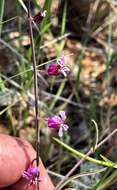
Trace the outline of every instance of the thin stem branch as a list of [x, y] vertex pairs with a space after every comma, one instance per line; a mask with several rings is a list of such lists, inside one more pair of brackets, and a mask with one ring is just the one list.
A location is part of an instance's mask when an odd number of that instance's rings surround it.
[[[86, 156], [80, 159], [74, 166], [65, 176], [58, 184], [54, 190], [60, 190], [61, 189], [61, 185], [67, 180], [69, 176], [73, 174], [73, 173], [83, 162], [86, 158], [88, 156], [92, 154], [93, 152], [94, 154], [94, 149], [93, 148], [89, 148], [91, 149], [86, 153]], [[111, 137], [117, 133], [117, 129], [114, 129], [116, 130], [112, 130], [114, 131], [110, 134], [104, 139], [99, 143], [98, 144], [95, 148], [95, 150], [97, 149], [110, 139]]]
[[[34, 82], [34, 88], [35, 104], [35, 119], [36, 133], [37, 137], [36, 144], [36, 162], [38, 168], [39, 165], [39, 150], [40, 138], [39, 131], [40, 133], [39, 126], [39, 118], [38, 103], [38, 89], [37, 76], [36, 61], [35, 49], [34, 40], [32, 26], [32, 18], [31, 13], [30, 0], [28, 2], [28, 15], [29, 23], [30, 37], [31, 41], [32, 55], [33, 68]], [[37, 189], [39, 190], [39, 180], [38, 178], [37, 181]], [[39, 176], [37, 177], [39, 178]]]

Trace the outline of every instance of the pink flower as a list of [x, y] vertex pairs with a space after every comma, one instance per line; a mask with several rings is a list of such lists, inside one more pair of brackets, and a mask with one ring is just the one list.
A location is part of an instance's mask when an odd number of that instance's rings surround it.
[[45, 9], [44, 11], [40, 11], [39, 13], [35, 15], [33, 19], [36, 24], [40, 24], [45, 16], [46, 16], [46, 12], [47, 12]]
[[50, 128], [59, 129], [58, 135], [60, 136], [58, 137], [63, 137], [63, 131], [67, 131], [69, 127], [66, 123], [65, 125], [66, 115], [64, 111], [60, 111], [58, 116], [53, 116], [48, 118], [48, 127]]
[[48, 69], [48, 75], [51, 76], [56, 76], [60, 74], [59, 72], [60, 66], [56, 64], [51, 64]]
[[39, 171], [38, 167], [33, 167], [35, 166], [30, 165], [27, 170], [23, 172], [22, 177], [23, 177], [30, 181], [31, 184], [34, 183], [39, 175], [40, 172]]
[[66, 65], [65, 67], [65, 63], [64, 56], [62, 56], [62, 57], [57, 59], [57, 63], [56, 64], [54, 63], [50, 65], [47, 71], [49, 76], [56, 76], [60, 74], [62, 74], [66, 77], [67, 76], [67, 72], [71, 71], [70, 70]]

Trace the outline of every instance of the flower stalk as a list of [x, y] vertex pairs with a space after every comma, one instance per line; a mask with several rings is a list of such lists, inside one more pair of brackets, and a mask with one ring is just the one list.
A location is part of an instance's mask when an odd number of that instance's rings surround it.
[[[32, 55], [33, 70], [34, 82], [34, 88], [35, 104], [35, 118], [36, 134], [36, 164], [38, 168], [39, 165], [39, 151], [40, 137], [39, 122], [39, 118], [38, 103], [38, 89], [37, 76], [36, 61], [35, 49], [34, 40], [32, 26], [32, 17], [31, 13], [30, 0], [28, 0], [28, 15], [29, 25], [30, 37], [31, 41]], [[39, 190], [39, 176], [37, 176], [37, 190]]]

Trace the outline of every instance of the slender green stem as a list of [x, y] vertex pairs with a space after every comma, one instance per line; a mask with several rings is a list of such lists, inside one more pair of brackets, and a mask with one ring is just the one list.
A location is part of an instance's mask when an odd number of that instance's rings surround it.
[[71, 152], [75, 155], [79, 157], [83, 158], [96, 164], [103, 165], [104, 166], [117, 168], [117, 165], [112, 162], [107, 162], [100, 160], [95, 159], [87, 155], [76, 150], [72, 148], [68, 145], [64, 143], [58, 139], [57, 138], [53, 138], [56, 142], [60, 144], [65, 148]]
[[114, 171], [110, 176], [103, 181], [103, 183], [102, 183], [96, 188], [93, 189], [95, 190], [101, 190], [108, 189], [112, 184], [117, 183], [117, 171]]
[[[0, 22], [2, 22], [4, 13], [5, 0], [1, 0], [0, 5], [1, 6], [0, 11]], [[1, 23], [0, 26], [0, 36], [1, 38], [2, 27]]]
[[[81, 156], [82, 157], [74, 166], [66, 175], [58, 184], [54, 190], [59, 190], [59, 188], [68, 178], [78, 167], [78, 165], [79, 167], [81, 163], [82, 165], [82, 163], [87, 157], [88, 156], [93, 153], [93, 148], [92, 148], [84, 155], [83, 156], [81, 152], [80, 155], [78, 151], [78, 156]], [[97, 149], [110, 139], [111, 137], [117, 133], [117, 129], [116, 129], [111, 133], [104, 139], [99, 143], [97, 145], [95, 148], [95, 151]], [[57, 143], [56, 138], [54, 138], [54, 139]], [[68, 147], [63, 146], [66, 148]], [[57, 140], [59, 141], [58, 138]], [[111, 166], [112, 168], [112, 163]]]
[[9, 22], [18, 18], [18, 16], [14, 16], [16, 17], [13, 17], [7, 20], [3, 21], [0, 20], [0, 25], [2, 25]]
[[[95, 175], [93, 174], [98, 174], [103, 172], [107, 169], [105, 168], [102, 169], [90, 172], [88, 172], [77, 174], [73, 176], [72, 176], [65, 181], [65, 183], [60, 186], [59, 189], [61, 189], [73, 180], [77, 179], [81, 177]], [[91, 188], [90, 187], [90, 189], [91, 189]]]
[[[37, 151], [36, 158], [36, 163], [38, 167], [39, 165], [39, 151], [40, 137], [39, 132], [40, 134], [39, 125], [39, 118], [38, 103], [38, 89], [37, 76], [36, 61], [35, 49], [34, 40], [32, 26], [32, 20], [31, 11], [30, 4], [30, 0], [28, 2], [28, 14], [29, 24], [30, 36], [31, 42], [32, 52], [33, 66], [34, 82], [34, 87], [35, 103], [35, 119], [36, 133], [37, 137], [36, 146], [36, 153]], [[39, 177], [38, 175], [37, 184], [37, 189], [39, 190]]]

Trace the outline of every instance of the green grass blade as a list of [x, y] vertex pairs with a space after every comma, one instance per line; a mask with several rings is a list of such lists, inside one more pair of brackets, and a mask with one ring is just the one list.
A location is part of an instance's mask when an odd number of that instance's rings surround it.
[[99, 183], [95, 188], [94, 186], [93, 190], [102, 190], [107, 189], [112, 185], [117, 183], [117, 171], [115, 171], [104, 180], [100, 182], [102, 183]]
[[[0, 22], [1, 24], [2, 22], [4, 13], [5, 1], [6, 0], [1, 0], [0, 3]], [[2, 26], [2, 25], [0, 24], [0, 36], [1, 38]]]
[[80, 81], [80, 77], [82, 69], [82, 62], [84, 55], [84, 50], [83, 48], [80, 52], [79, 61], [79, 67], [76, 79], [76, 89], [79, 90]]
[[2, 22], [0, 19], [0, 25], [5, 24], [8, 22], [9, 22], [18, 18], [16, 15], [15, 17], [13, 17], [9, 19]]
[[19, 4], [22, 6], [26, 13], [28, 13], [28, 10], [26, 6], [23, 1], [24, 0], [18, 0]]
[[102, 168], [104, 169], [97, 170], [90, 172], [88, 172], [77, 174], [68, 178], [60, 187], [59, 190], [62, 189], [62, 188], [73, 180], [77, 179], [81, 177], [90, 176], [92, 175], [101, 173], [105, 171], [106, 169], [107, 168]]
[[102, 185], [100, 184], [103, 184], [103, 180], [104, 182], [107, 177], [108, 177], [111, 172], [112, 172], [113, 168], [107, 168], [104, 174], [101, 178], [93, 188], [93, 190], [97, 190], [98, 187]]
[[62, 93], [65, 86], [65, 81], [63, 81], [60, 86], [58, 90], [55, 98], [52, 102], [50, 106], [50, 110], [52, 110], [54, 107], [58, 99], [58, 98]]
[[61, 35], [64, 35], [66, 27], [66, 23], [67, 9], [67, 1], [65, 1], [65, 3], [63, 13], [62, 24], [61, 31]]
[[[63, 14], [61, 28], [61, 35], [62, 37], [65, 33], [66, 28], [66, 24], [67, 10], [67, 1], [65, 1], [64, 9], [63, 10]], [[65, 39], [63, 39], [60, 43], [58, 47], [58, 55], [60, 55], [64, 47], [65, 43]]]
[[111, 160], [107, 159], [105, 156], [101, 155], [100, 156], [104, 161], [109, 163], [114, 164]]
[[57, 138], [53, 138], [55, 142], [56, 142], [72, 153], [73, 155], [83, 158], [96, 164], [98, 164], [104, 166], [110, 167], [117, 168], [117, 164], [112, 164], [107, 162], [101, 161], [103, 160], [98, 160], [84, 154], [72, 148], [68, 145], [64, 143], [58, 139]]
[[[41, 32], [45, 32], [46, 25], [48, 25], [50, 15], [51, 9], [52, 0], [46, 0], [44, 6], [44, 8], [42, 9], [47, 10], [47, 13], [41, 24], [40, 29]], [[50, 23], [50, 25], [51, 25], [51, 24]], [[48, 30], [48, 27], [47, 28]]]

